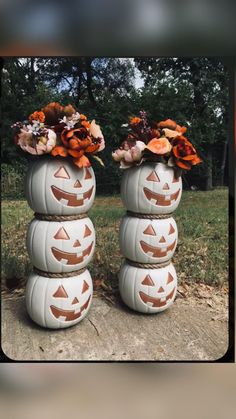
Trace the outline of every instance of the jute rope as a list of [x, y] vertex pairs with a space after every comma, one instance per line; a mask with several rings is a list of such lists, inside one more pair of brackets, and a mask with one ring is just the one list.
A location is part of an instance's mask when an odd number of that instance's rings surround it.
[[58, 221], [56, 222], [70, 221], [87, 218], [88, 217], [87, 213], [74, 215], [53, 215], [37, 213], [34, 213], [34, 217], [39, 220], [46, 221]]
[[172, 213], [166, 214], [143, 214], [130, 211], [127, 211], [127, 216], [143, 219], [151, 219], [149, 220], [156, 219], [166, 219], [172, 217]]
[[51, 278], [67, 278], [79, 275], [86, 271], [87, 268], [83, 268], [75, 271], [63, 273], [54, 273], [42, 271], [34, 267], [33, 269], [34, 273], [35, 273], [41, 276]]
[[167, 261], [169, 262], [157, 263], [159, 264], [142, 263], [135, 262], [128, 259], [126, 259], [126, 262], [132, 266], [140, 268], [149, 269], [159, 269], [168, 266], [171, 262], [171, 260]]

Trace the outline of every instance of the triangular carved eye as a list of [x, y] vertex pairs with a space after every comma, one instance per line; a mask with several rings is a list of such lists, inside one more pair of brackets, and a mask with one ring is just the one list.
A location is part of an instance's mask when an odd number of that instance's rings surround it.
[[91, 179], [92, 177], [92, 176], [88, 168], [86, 166], [85, 171], [85, 179]]
[[61, 227], [57, 232], [54, 237], [54, 239], [67, 240], [71, 239], [70, 238], [69, 236], [63, 227]]
[[172, 275], [170, 274], [172, 273], [168, 273], [168, 275], [167, 284], [173, 281], [174, 279]]
[[155, 171], [152, 171], [146, 179], [147, 181], [160, 182], [160, 180], [158, 176]]
[[93, 233], [92, 232], [87, 225], [85, 227], [84, 238], [89, 236]]
[[148, 235], [150, 235], [155, 236], [156, 234], [151, 224], [143, 231], [143, 234]]
[[175, 233], [175, 230], [173, 226], [172, 225], [171, 223], [170, 226], [170, 227], [168, 235]]
[[66, 169], [62, 166], [56, 171], [56, 174], [55, 172], [54, 177], [59, 178], [70, 179], [70, 177]]
[[85, 280], [84, 281], [82, 291], [82, 293], [86, 292], [89, 288], [89, 286]]
[[147, 275], [144, 279], [141, 284], [144, 285], [153, 286], [155, 285], [151, 277], [149, 276], [151, 275]]
[[68, 295], [65, 290], [63, 286], [59, 286], [57, 290], [53, 295], [54, 298], [68, 298]]

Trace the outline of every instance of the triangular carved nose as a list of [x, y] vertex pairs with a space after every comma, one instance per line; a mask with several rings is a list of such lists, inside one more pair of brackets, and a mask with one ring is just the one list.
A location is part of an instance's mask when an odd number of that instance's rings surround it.
[[169, 190], [170, 189], [167, 183], [165, 183], [163, 187], [163, 190]]
[[74, 247], [80, 247], [81, 245], [79, 240], [76, 240], [73, 246]]
[[82, 186], [79, 180], [76, 180], [75, 185], [74, 183], [74, 188], [78, 188], [82, 187]]
[[159, 243], [163, 243], [166, 242], [165, 238], [164, 237], [163, 235], [159, 241]]
[[158, 292], [164, 292], [164, 290], [162, 286], [158, 289]]
[[75, 297], [72, 302], [72, 304], [76, 304], [79, 303], [79, 299], [78, 301], [77, 297]]

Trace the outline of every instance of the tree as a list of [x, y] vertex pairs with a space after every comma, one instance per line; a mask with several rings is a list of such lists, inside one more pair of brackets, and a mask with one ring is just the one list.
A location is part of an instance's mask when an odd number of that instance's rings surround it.
[[36, 58], [16, 58], [12, 59], [5, 59], [2, 71], [2, 156], [2, 162], [11, 163], [19, 158], [16, 147], [14, 147], [13, 140], [13, 133], [10, 128], [13, 123], [17, 121], [24, 120], [30, 115], [34, 109], [39, 109], [52, 100], [58, 100], [60, 96], [57, 92], [52, 90], [49, 86], [47, 86], [40, 80], [38, 67]]
[[[97, 171], [98, 187], [102, 192], [111, 192], [119, 190], [119, 181], [121, 174], [117, 166], [112, 162], [111, 153], [119, 144], [122, 135], [121, 126], [126, 120], [131, 111], [133, 105], [132, 98], [135, 93], [134, 82], [134, 66], [130, 60], [121, 60], [116, 58], [70, 57], [66, 58], [44, 58], [6, 59], [3, 72], [2, 86], [3, 90], [2, 99], [3, 118], [4, 122], [3, 126], [2, 157], [3, 162], [16, 166], [19, 159], [19, 151], [13, 144], [13, 133], [9, 127], [15, 122], [26, 119], [30, 113], [41, 108], [51, 101], [58, 101], [64, 104], [70, 103], [76, 107], [79, 112], [87, 114], [90, 119], [95, 118], [102, 127], [106, 142], [106, 150], [101, 154], [106, 166], [106, 170], [95, 164], [95, 170]], [[21, 161], [25, 164], [25, 157]]]
[[[173, 100], [179, 99], [179, 105], [188, 124], [190, 129], [189, 132], [194, 144], [196, 145], [203, 159], [203, 165], [196, 170], [205, 177], [205, 189], [211, 189], [213, 173], [218, 171], [218, 176], [222, 185], [225, 169], [227, 145], [227, 124], [228, 102], [228, 73], [226, 65], [222, 60], [215, 58], [153, 58], [149, 59], [137, 58], [135, 62], [145, 81], [145, 88], [153, 89], [156, 88], [156, 92], [166, 86], [166, 91], [176, 89]], [[170, 114], [167, 106], [167, 112], [165, 116]]]

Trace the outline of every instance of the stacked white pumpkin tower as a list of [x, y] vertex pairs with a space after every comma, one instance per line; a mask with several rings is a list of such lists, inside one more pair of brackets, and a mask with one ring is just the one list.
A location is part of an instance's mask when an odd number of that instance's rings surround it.
[[26, 176], [26, 196], [28, 203], [35, 213], [35, 217], [31, 222], [28, 228], [27, 239], [27, 249], [34, 269], [28, 280], [26, 288], [26, 300], [27, 310], [31, 318], [41, 326], [49, 328], [63, 328], [74, 325], [83, 319], [87, 313], [91, 304], [93, 289], [92, 280], [89, 272], [86, 268], [93, 255], [95, 246], [95, 232], [92, 222], [88, 217], [87, 212], [93, 203], [95, 195], [95, 176], [92, 168], [88, 167], [80, 169], [67, 159], [59, 158], [41, 159], [33, 163]]
[[126, 169], [122, 179], [121, 190], [122, 200], [127, 209], [127, 214], [122, 220], [120, 228], [120, 248], [123, 255], [126, 259], [121, 268], [119, 275], [119, 287], [121, 296], [125, 304], [134, 310], [144, 313], [155, 313], [167, 309], [174, 301], [177, 289], [177, 275], [171, 260], [176, 248], [178, 237], [177, 226], [172, 214], [180, 202], [182, 190], [182, 182], [181, 177], [176, 177], [175, 170], [163, 163], [146, 163], [138, 167]]

